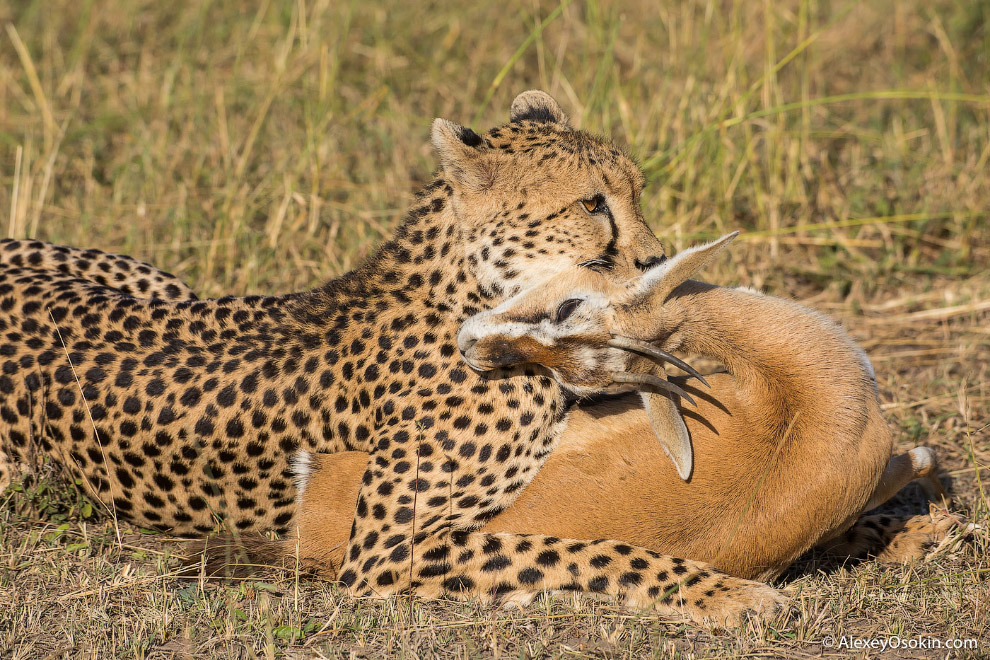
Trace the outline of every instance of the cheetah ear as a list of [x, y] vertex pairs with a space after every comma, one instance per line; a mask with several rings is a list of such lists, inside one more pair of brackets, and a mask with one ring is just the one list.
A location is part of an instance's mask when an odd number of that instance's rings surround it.
[[510, 109], [510, 122], [517, 122], [527, 120], [543, 123], [554, 123], [569, 125], [568, 118], [559, 105], [549, 94], [540, 90], [529, 90], [518, 95], [513, 102]]
[[487, 147], [483, 138], [471, 129], [438, 117], [432, 124], [431, 141], [438, 154], [441, 168], [447, 178], [453, 182], [477, 192], [481, 192], [490, 188], [494, 182], [494, 169], [486, 156]]

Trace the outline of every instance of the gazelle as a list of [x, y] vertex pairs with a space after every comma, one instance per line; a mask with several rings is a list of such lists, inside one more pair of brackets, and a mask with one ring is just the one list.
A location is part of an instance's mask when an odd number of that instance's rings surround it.
[[[834, 322], [804, 306], [744, 289], [724, 288], [687, 279], [733, 239], [734, 234], [708, 245], [690, 249], [619, 286], [586, 267], [578, 267], [470, 319], [461, 329], [457, 342], [467, 364], [497, 380], [503, 367], [528, 363], [541, 365], [572, 393], [582, 397], [633, 384], [642, 396], [627, 395], [574, 409], [558, 447], [516, 502], [481, 528], [487, 532], [535, 533], [565, 538], [614, 538], [659, 552], [705, 561], [736, 576], [766, 580], [776, 576], [809, 547], [826, 542], [837, 551], [851, 554], [886, 532], [902, 540], [899, 556], [912, 556], [958, 521], [953, 518], [870, 519], [860, 531], [850, 529], [862, 513], [884, 502], [912, 479], [923, 478], [929, 492], [944, 496], [933, 451], [923, 446], [891, 459], [892, 440], [880, 409], [873, 369], [864, 353]], [[363, 452], [328, 455], [301, 453], [297, 461], [299, 503], [297, 534], [283, 541], [246, 542], [249, 560], [268, 562], [296, 557], [309, 566], [331, 575], [342, 559], [355, 500], [368, 457]], [[663, 363], [675, 363], [702, 377], [668, 353], [675, 349], [719, 360], [727, 370], [707, 377], [708, 388], [665, 378]], [[698, 405], [683, 405], [688, 396]]]

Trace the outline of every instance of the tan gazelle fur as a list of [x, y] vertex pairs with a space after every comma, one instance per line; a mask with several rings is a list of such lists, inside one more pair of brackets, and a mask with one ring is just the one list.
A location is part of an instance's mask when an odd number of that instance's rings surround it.
[[[676, 380], [698, 405], [673, 408], [675, 418], [683, 417], [694, 457], [686, 481], [653, 436], [670, 430], [656, 425], [650, 397], [626, 396], [573, 410], [559, 446], [516, 502], [482, 528], [487, 532], [539, 533], [566, 538], [615, 538], [656, 551], [706, 561], [739, 577], [768, 579], [778, 574], [802, 552], [847, 530], [865, 510], [881, 503], [914, 478], [925, 477], [939, 490], [933, 453], [924, 447], [891, 459], [891, 438], [879, 406], [872, 369], [865, 355], [836, 324], [804, 306], [742, 289], [724, 288], [685, 280], [725, 244], [727, 240], [683, 253], [621, 287], [591, 270], [579, 267], [473, 318], [463, 326], [457, 341], [467, 362], [483, 372], [518, 363], [543, 364], [567, 388], [583, 395], [604, 390], [616, 382], [616, 374], [635, 373], [645, 377], [618, 377], [664, 397], [672, 390], [661, 383], [662, 370], [616, 346], [631, 346], [654, 357], [677, 349], [719, 360], [728, 371], [707, 376], [710, 389]], [[304, 563], [332, 573], [341, 563], [366, 454], [353, 452], [330, 455], [303, 454], [298, 465], [300, 488], [297, 534], [278, 545], [263, 541], [258, 554], [264, 559], [300, 557]]]

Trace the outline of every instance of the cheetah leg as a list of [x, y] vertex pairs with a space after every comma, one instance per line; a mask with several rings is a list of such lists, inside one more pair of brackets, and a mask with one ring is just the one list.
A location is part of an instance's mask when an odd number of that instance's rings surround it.
[[[350, 535], [338, 578], [353, 594], [385, 596], [406, 591], [431, 599], [446, 594], [462, 598], [488, 598], [524, 602], [541, 591], [572, 590], [622, 597], [630, 606], [653, 607], [663, 614], [688, 616], [692, 621], [734, 625], [748, 612], [769, 616], [780, 608], [784, 598], [768, 585], [725, 575], [707, 564], [670, 557], [612, 540], [590, 541], [562, 540], [554, 537], [472, 531], [512, 503], [527, 479], [518, 477], [521, 466], [530, 480], [538, 459], [514, 456], [510, 445], [478, 451], [471, 441], [457, 448], [446, 429], [436, 430], [435, 418], [425, 422], [399, 424], [397, 419], [386, 419], [373, 438], [373, 448], [361, 481]], [[306, 477], [297, 479], [303, 493], [309, 490]]]
[[881, 562], [902, 563], [923, 559], [934, 551], [940, 550], [953, 542], [970, 536], [977, 527], [963, 518], [931, 503], [929, 514], [911, 515], [887, 515], [879, 514], [863, 516], [844, 534], [820, 546], [830, 554], [842, 557], [856, 557], [871, 556]]
[[2, 494], [12, 482], [13, 462], [10, 456], [5, 452], [0, 449], [0, 494]]
[[776, 590], [765, 584], [729, 576], [704, 563], [666, 556], [616, 541], [582, 541], [543, 536], [458, 531], [441, 533], [416, 546], [410, 563], [408, 543], [394, 545], [386, 570], [376, 570], [384, 562], [367, 559], [346, 560], [339, 578], [356, 593], [385, 595], [411, 589], [418, 595], [430, 598], [445, 596], [525, 603], [540, 591], [553, 590], [589, 592], [619, 597], [630, 607], [651, 607], [663, 615], [685, 616], [694, 622], [736, 626], [746, 615], [769, 616], [780, 610], [785, 600]]

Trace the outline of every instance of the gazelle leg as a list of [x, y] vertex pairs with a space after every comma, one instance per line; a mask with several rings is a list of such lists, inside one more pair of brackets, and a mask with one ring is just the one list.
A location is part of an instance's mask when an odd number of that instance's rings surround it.
[[[942, 541], [956, 528], [968, 529], [966, 520], [932, 504], [929, 514], [881, 514], [863, 515], [844, 533], [821, 544], [821, 548], [834, 555], [853, 557], [871, 555], [881, 561], [904, 562], [924, 557], [930, 548]], [[929, 498], [946, 507], [951, 499], [937, 477], [938, 463], [934, 451], [926, 447], [918, 447], [890, 459], [873, 494], [863, 511], [869, 511], [886, 502], [911, 481], [918, 479]]]
[[863, 511], [869, 511], [884, 503], [894, 496], [899, 490], [915, 479], [923, 479], [920, 483], [928, 496], [946, 507], [951, 499], [937, 477], [938, 462], [934, 451], [927, 447], [917, 447], [905, 453], [892, 458], [889, 461], [873, 494]]

